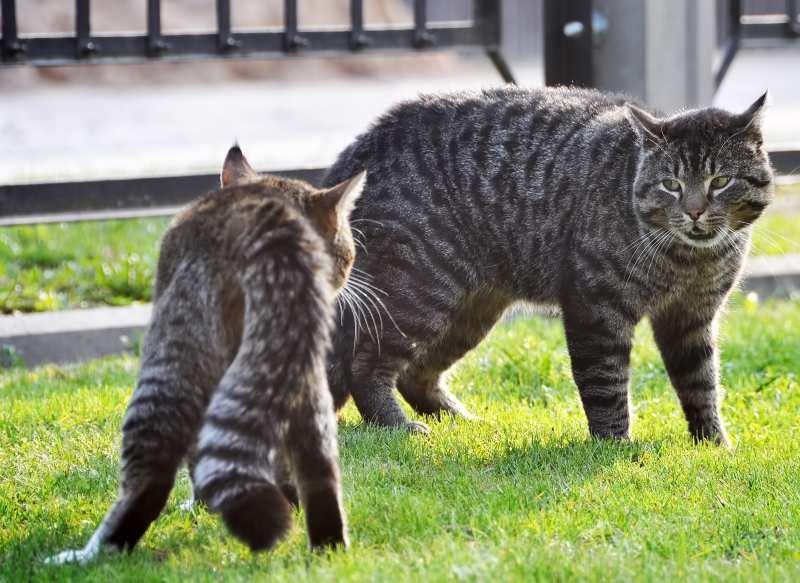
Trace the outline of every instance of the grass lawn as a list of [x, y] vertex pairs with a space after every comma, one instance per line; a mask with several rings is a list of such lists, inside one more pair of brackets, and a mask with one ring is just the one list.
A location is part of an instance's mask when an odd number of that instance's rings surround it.
[[[150, 300], [160, 237], [168, 224], [168, 219], [140, 219], [125, 221], [27, 226], [0, 228], [0, 313], [41, 311], [102, 305], [123, 305]], [[800, 253], [800, 212], [795, 205], [790, 213], [778, 212], [769, 213], [759, 221], [754, 238], [752, 253], [758, 255], [778, 255], [788, 253]], [[779, 188], [778, 197], [800, 197], [800, 185]]]
[[754, 304], [736, 298], [722, 326], [724, 410], [734, 450], [692, 444], [646, 325], [639, 329], [633, 361], [634, 440], [630, 443], [593, 442], [588, 438], [584, 416], [571, 379], [560, 322], [536, 318], [502, 325], [454, 370], [451, 385], [483, 422], [431, 421], [432, 433], [426, 437], [362, 427], [355, 409], [348, 404], [340, 431], [345, 491], [353, 545], [348, 553], [310, 554], [302, 521], [274, 552], [254, 556], [227, 534], [218, 520], [203, 510], [184, 512], [176, 506], [189, 492], [183, 473], [166, 510], [131, 556], [106, 555], [90, 566], [46, 567], [40, 560], [51, 553], [83, 545], [116, 495], [120, 421], [137, 372], [136, 358], [120, 357], [74, 366], [0, 372], [0, 581], [34, 579], [114, 581], [252, 580], [296, 581], [606, 580], [800, 580], [800, 300]]

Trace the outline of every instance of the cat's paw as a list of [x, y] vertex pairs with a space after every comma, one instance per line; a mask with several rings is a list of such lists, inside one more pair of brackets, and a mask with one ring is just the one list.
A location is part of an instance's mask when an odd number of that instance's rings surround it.
[[95, 548], [91, 548], [87, 547], [83, 549], [67, 550], [45, 559], [44, 563], [48, 565], [80, 564], [83, 565], [93, 560], [99, 553], [99, 547]]
[[699, 443], [708, 442], [726, 449], [731, 450], [732, 447], [724, 430], [709, 430], [701, 432], [693, 433], [693, 439], [695, 443]]
[[416, 421], [409, 421], [404, 424], [403, 427], [409, 434], [430, 434], [430, 429], [428, 425], [422, 422]]
[[178, 507], [181, 511], [186, 512], [191, 512], [197, 507], [197, 501], [193, 497], [179, 504]]
[[592, 431], [591, 434], [592, 438], [596, 440], [608, 441], [629, 442], [631, 441], [630, 432], [619, 433], [621, 432], [603, 431]]
[[483, 419], [469, 411], [464, 405], [458, 402], [449, 407], [443, 409], [453, 417], [463, 419], [469, 421], [482, 421]]

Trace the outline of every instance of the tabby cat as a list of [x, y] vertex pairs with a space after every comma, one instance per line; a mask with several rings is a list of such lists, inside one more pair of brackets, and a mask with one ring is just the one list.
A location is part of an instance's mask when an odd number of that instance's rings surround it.
[[[348, 322], [336, 335], [328, 379], [338, 407], [351, 393], [364, 419], [381, 426], [427, 431], [425, 424], [409, 421], [392, 393], [394, 387], [419, 414], [470, 414], [442, 383], [441, 374], [484, 337], [510, 303], [521, 300], [558, 308], [562, 315], [572, 367], [592, 436], [629, 438], [629, 361], [634, 325], [649, 316], [664, 361], [694, 438], [727, 442], [719, 408], [718, 357], [715, 342], [717, 317], [741, 271], [753, 224], [773, 197], [773, 176], [759, 128], [766, 94], [740, 115], [714, 108], [686, 111], [667, 117], [655, 116], [617, 96], [578, 88], [503, 89], [425, 97], [395, 106], [342, 153], [326, 178], [329, 185], [364, 167], [370, 173], [352, 223], [366, 250], [355, 261], [358, 280], [382, 301], [367, 311], [385, 310], [393, 321], [380, 330], [351, 309], [340, 315]], [[353, 327], [372, 331], [354, 336]]]
[[364, 182], [364, 173], [326, 190], [318, 190], [305, 183], [273, 176], [257, 176], [237, 146], [229, 150], [222, 173], [222, 189], [204, 196], [176, 217], [163, 238], [155, 288], [152, 321], [143, 346], [141, 372], [123, 422], [121, 487], [119, 497], [83, 551], [63, 551], [51, 562], [88, 561], [104, 546], [131, 550], [164, 507], [181, 460], [188, 459], [196, 495], [213, 511], [220, 513], [229, 530], [255, 550], [270, 548], [292, 523], [290, 501], [304, 506], [311, 546], [347, 545], [347, 533], [341, 501], [335, 414], [325, 374], [335, 291], [345, 285], [355, 253], [347, 219]]

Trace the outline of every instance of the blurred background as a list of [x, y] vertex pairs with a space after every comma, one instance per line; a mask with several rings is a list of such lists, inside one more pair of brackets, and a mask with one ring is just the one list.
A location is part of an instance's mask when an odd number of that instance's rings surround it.
[[[207, 54], [186, 62], [142, 61], [131, 64], [83, 64], [77, 59], [64, 66], [29, 66], [23, 53], [17, 66], [6, 58], [0, 68], [0, 184], [54, 179], [172, 174], [216, 169], [228, 145], [238, 138], [258, 168], [277, 169], [328, 165], [353, 136], [395, 101], [427, 92], [498, 85], [504, 81], [483, 53], [433, 45], [424, 50], [372, 51], [321, 58], [303, 49], [290, 57], [209, 59]], [[724, 107], [743, 108], [769, 87], [774, 102], [766, 123], [769, 144], [786, 149], [800, 140], [800, 42], [796, 42], [796, 3], [791, 0], [677, 0], [611, 0], [552, 2], [548, 16], [543, 0], [501, 0], [501, 50], [520, 85], [536, 86], [545, 84], [546, 31], [562, 36], [564, 43], [552, 42], [554, 62], [568, 54], [561, 81], [575, 81], [570, 73], [591, 67], [591, 76], [576, 81], [630, 94], [666, 111], [714, 103]], [[17, 0], [16, 15], [18, 35], [75, 35], [77, 2], [72, 0]], [[146, 34], [147, 1], [107, 0], [90, 4], [91, 35]], [[215, 0], [164, 0], [161, 4], [161, 33], [214, 32], [218, 23]], [[230, 25], [233, 32], [284, 26], [286, 13], [283, 0], [262, 1], [230, 0]], [[299, 30], [350, 26], [351, 0], [301, 0], [296, 5]], [[363, 15], [364, 28], [414, 27], [415, 9], [413, 0], [364, 0]], [[473, 19], [474, 0], [429, 0], [425, 5], [430, 25]], [[595, 27], [570, 38], [563, 33], [564, 24], [578, 22], [588, 9]], [[735, 37], [737, 51], [716, 81]], [[741, 12], [742, 30], [732, 30], [731, 14]]]
[[[665, 112], [712, 104], [741, 111], [768, 88], [772, 98], [765, 125], [766, 141], [782, 185], [796, 180], [800, 169], [800, 0], [306, 0], [1, 0], [0, 58], [0, 312], [8, 314], [143, 304], [149, 301], [160, 235], [176, 208], [216, 185], [216, 175], [227, 148], [237, 140], [256, 168], [316, 180], [344, 147], [393, 103], [423, 93], [497, 86], [512, 81], [527, 87], [574, 84], [622, 92]], [[120, 338], [142, 328], [149, 313], [144, 310], [100, 315], [93, 325], [89, 311], [77, 313], [66, 327], [82, 336], [61, 335], [61, 349], [43, 348], [53, 319], [0, 318], [0, 343], [12, 346], [30, 362], [77, 358], [120, 349]], [[782, 260], [760, 267], [768, 294], [777, 289], [800, 290], [800, 188], [787, 185], [757, 234], [753, 254]], [[87, 350], [86, 326], [112, 331], [97, 336]]]

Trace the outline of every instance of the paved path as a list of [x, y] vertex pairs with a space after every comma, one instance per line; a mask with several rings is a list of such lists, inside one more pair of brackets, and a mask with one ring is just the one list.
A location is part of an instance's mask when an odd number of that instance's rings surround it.
[[[421, 93], [497, 85], [500, 79], [485, 58], [459, 60], [447, 74], [403, 75], [397, 78], [330, 80], [295, 82], [249, 82], [186, 86], [112, 87], [63, 87], [22, 91], [0, 86], [0, 183], [69, 179], [189, 173], [216, 170], [229, 144], [238, 139], [255, 165], [263, 170], [328, 165], [345, 145], [391, 104]], [[771, 89], [773, 102], [766, 121], [767, 144], [780, 147], [800, 143], [800, 44], [789, 48], [741, 50], [717, 96], [717, 104], [736, 109], [744, 108], [766, 88]], [[516, 67], [518, 76], [530, 85], [542, 80], [541, 66]]]
[[117, 88], [72, 87], [0, 93], [0, 183], [87, 177], [106, 177], [175, 174], [216, 170], [233, 140], [238, 140], [253, 164], [260, 169], [279, 169], [330, 165], [337, 154], [378, 115], [399, 100], [412, 98], [420, 93], [495, 86], [499, 78], [487, 61], [482, 59], [450, 76], [385, 80], [355, 79], [297, 83], [251, 82], [228, 83], [216, 86]]
[[769, 90], [771, 99], [765, 120], [765, 136], [767, 145], [774, 148], [800, 150], [800, 42], [796, 41], [791, 45], [780, 48], [758, 49], [750, 48], [740, 50], [735, 59], [715, 97], [715, 105], [736, 110], [744, 108], [755, 100], [765, 90]]

